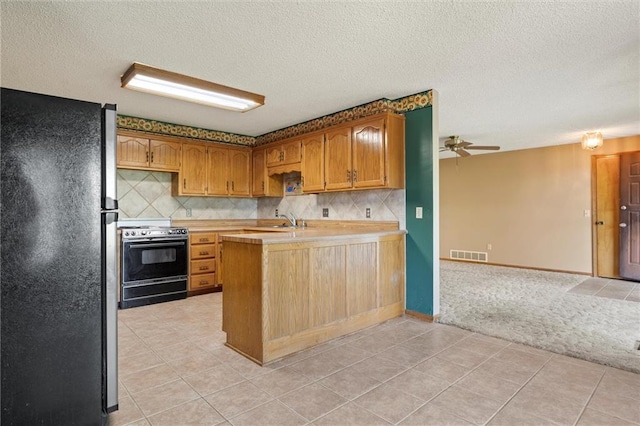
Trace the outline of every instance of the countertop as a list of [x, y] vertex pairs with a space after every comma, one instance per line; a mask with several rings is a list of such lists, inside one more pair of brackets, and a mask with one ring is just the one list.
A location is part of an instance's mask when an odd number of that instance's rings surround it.
[[283, 228], [272, 228], [257, 227], [253, 228], [244, 228], [248, 230], [257, 231], [254, 233], [221, 235], [222, 241], [236, 242], [250, 244], [259, 244], [263, 245], [317, 241], [340, 240], [347, 238], [377, 238], [381, 237], [406, 234], [406, 230], [381, 230], [377, 231], [369, 229], [356, 230], [352, 229], [310, 228], [298, 228], [294, 230]]

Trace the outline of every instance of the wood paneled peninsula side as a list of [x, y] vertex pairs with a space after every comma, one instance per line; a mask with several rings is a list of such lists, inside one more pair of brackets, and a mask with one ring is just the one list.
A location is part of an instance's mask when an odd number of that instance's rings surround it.
[[402, 315], [404, 311], [405, 269], [404, 247], [406, 230], [381, 231], [345, 229], [306, 229], [293, 232], [221, 235], [224, 247], [223, 331], [227, 333], [227, 345], [245, 356], [262, 365], [326, 341]]

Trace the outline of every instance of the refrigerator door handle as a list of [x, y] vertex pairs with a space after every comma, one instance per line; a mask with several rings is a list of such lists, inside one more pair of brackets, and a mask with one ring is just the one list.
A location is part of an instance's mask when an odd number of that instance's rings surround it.
[[104, 221], [105, 225], [109, 225], [113, 223], [118, 221], [118, 212], [112, 211], [106, 211], [102, 212], [104, 219]]
[[103, 198], [102, 204], [102, 208], [105, 210], [117, 210], [118, 208], [118, 200], [116, 200], [108, 196]]

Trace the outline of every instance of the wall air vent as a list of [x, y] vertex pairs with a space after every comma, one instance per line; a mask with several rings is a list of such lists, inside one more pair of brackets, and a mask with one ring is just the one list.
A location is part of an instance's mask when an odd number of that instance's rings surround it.
[[480, 252], [461, 250], [450, 250], [450, 258], [454, 259], [477, 262], [488, 262], [488, 252]]

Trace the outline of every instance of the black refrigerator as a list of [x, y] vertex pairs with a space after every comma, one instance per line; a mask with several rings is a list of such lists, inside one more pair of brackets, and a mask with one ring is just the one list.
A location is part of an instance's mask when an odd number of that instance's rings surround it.
[[106, 424], [108, 413], [117, 409], [117, 301], [116, 224], [117, 214], [115, 148], [116, 140], [116, 106], [68, 99], [2, 88], [0, 98], [1, 117], [0, 126], [0, 235], [1, 239], [0, 284], [1, 334], [0, 341], [1, 389], [1, 425], [77, 425]]

